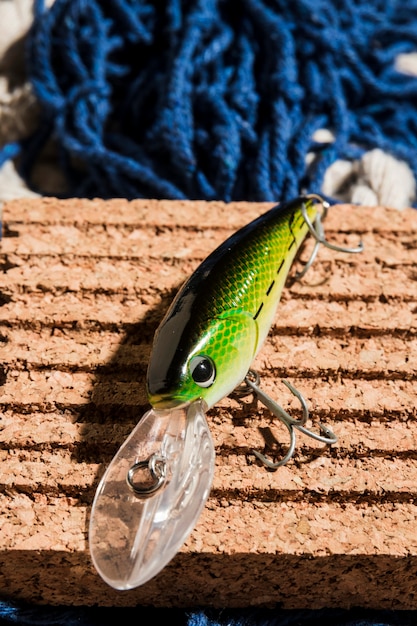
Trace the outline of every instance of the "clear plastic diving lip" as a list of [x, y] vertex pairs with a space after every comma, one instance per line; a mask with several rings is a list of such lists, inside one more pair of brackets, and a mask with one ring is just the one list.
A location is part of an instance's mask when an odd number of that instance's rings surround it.
[[203, 401], [197, 400], [188, 405], [168, 410], [150, 410], [145, 414], [114, 457], [101, 480], [94, 499], [90, 520], [89, 541], [92, 561], [100, 576], [112, 587], [119, 590], [131, 589], [144, 584], [160, 572], [175, 555], [193, 529], [209, 495], [214, 473], [215, 452], [210, 432], [206, 420]]

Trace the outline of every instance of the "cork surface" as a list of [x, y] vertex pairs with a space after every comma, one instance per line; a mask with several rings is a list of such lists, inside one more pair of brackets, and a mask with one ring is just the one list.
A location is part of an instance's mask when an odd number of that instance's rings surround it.
[[[144, 381], [152, 336], [178, 286], [218, 243], [271, 205], [152, 201], [100, 201], [40, 199], [12, 201], [4, 207], [5, 230], [0, 259], [0, 588], [2, 597], [38, 603], [128, 606], [132, 605], [241, 607], [258, 605], [307, 608], [332, 607], [417, 608], [417, 411], [416, 407], [417, 297], [417, 211], [332, 207], [326, 225], [327, 238], [343, 245], [355, 245], [361, 236], [366, 250], [356, 257], [322, 249], [316, 262], [301, 283], [287, 284], [272, 331], [254, 365], [261, 375], [263, 388], [296, 416], [301, 412], [281, 380], [286, 377], [306, 396], [314, 423], [321, 421], [335, 430], [340, 440], [330, 450], [299, 434], [295, 458], [275, 473], [263, 468], [249, 453], [254, 447], [271, 455], [287, 442], [285, 429], [260, 405], [249, 398], [241, 402], [227, 397], [208, 413], [217, 456], [213, 491], [194, 531], [175, 559], [154, 580], [131, 592], [115, 592], [101, 581], [91, 566], [87, 543], [88, 516], [97, 482], [110, 459], [147, 407]], [[301, 256], [308, 257], [308, 243]]]

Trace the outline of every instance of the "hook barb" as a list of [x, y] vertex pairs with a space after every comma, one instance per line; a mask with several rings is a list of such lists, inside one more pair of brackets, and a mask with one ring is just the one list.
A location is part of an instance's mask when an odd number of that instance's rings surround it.
[[240, 396], [253, 392], [261, 403], [269, 409], [273, 415], [279, 419], [286, 427], [290, 435], [290, 445], [284, 457], [279, 462], [274, 462], [258, 451], [254, 450], [251, 452], [265, 465], [271, 469], [276, 469], [281, 466], [286, 464], [292, 457], [294, 453], [296, 442], [295, 429], [319, 442], [327, 445], [331, 445], [337, 443], [337, 437], [329, 427], [319, 424], [320, 433], [316, 433], [305, 426], [309, 416], [309, 412], [306, 400], [300, 391], [295, 388], [289, 381], [283, 379], [283, 382], [294, 396], [299, 400], [302, 408], [302, 417], [297, 421], [274, 400], [260, 388], [259, 384], [260, 380], [259, 374], [253, 370], [249, 370], [245, 378], [244, 383], [237, 391]]

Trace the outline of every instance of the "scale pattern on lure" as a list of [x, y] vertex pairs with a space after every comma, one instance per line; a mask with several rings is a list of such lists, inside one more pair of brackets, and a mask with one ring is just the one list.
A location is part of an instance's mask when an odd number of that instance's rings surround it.
[[227, 240], [204, 261], [180, 290], [156, 333], [149, 366], [147, 383], [150, 403], [154, 408], [167, 408], [202, 397], [209, 408], [228, 394], [245, 378], [251, 363], [269, 331], [290, 268], [299, 247], [308, 233], [308, 227], [301, 211], [302, 204], [313, 222], [318, 209], [312, 199], [300, 198], [289, 203], [275, 207], [240, 230]]
[[[286, 383], [302, 404], [303, 416], [297, 421], [261, 390], [249, 369], [271, 326], [284, 284], [297, 251], [309, 230], [315, 239], [313, 252], [302, 273], [310, 266], [320, 244], [336, 250], [342, 249], [325, 241], [320, 214], [316, 207], [319, 196], [307, 196], [274, 208], [240, 230], [218, 247], [198, 268], [180, 290], [156, 333], [148, 370], [147, 385], [151, 408], [142, 418], [112, 460], [99, 484], [91, 511], [89, 539], [93, 563], [104, 580], [115, 589], [129, 589], [143, 584], [159, 573], [175, 555], [193, 528], [208, 497], [214, 475], [215, 451], [205, 414], [208, 408], [245, 381], [247, 391], [256, 395], [285, 425], [290, 435], [290, 448], [281, 461], [274, 463], [259, 452], [253, 451], [265, 464], [274, 469], [287, 462], [294, 452], [296, 429], [326, 444], [333, 444], [337, 438], [325, 427], [320, 425], [320, 434], [307, 430], [308, 408], [300, 392]], [[360, 252], [359, 248], [342, 250], [348, 252]]]

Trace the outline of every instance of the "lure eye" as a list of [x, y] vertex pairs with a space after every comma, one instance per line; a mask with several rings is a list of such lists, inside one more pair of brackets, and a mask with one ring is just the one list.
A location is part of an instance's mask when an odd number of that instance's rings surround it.
[[216, 370], [213, 361], [209, 358], [205, 356], [195, 356], [190, 359], [189, 367], [191, 375], [195, 383], [201, 387], [206, 388], [212, 385], [215, 379], [216, 375]]

